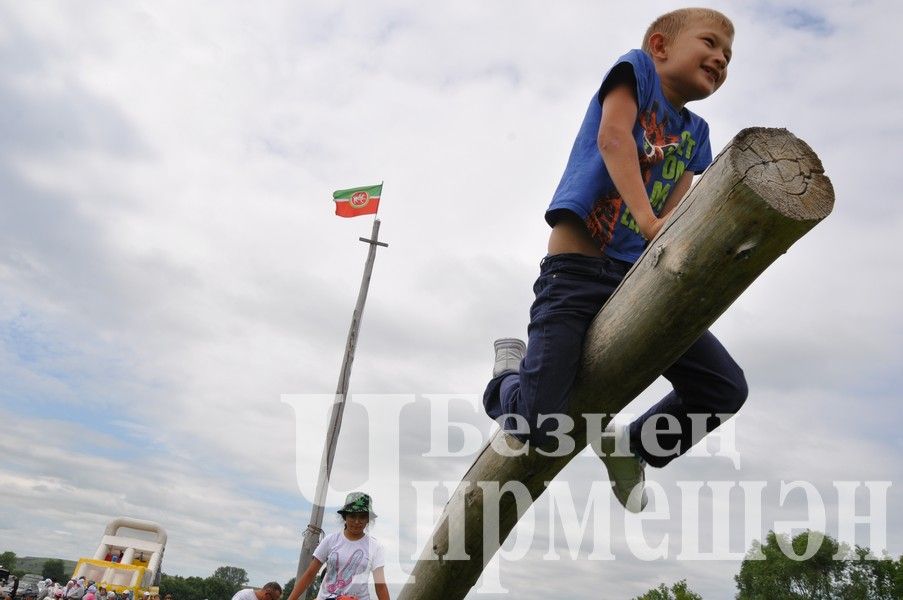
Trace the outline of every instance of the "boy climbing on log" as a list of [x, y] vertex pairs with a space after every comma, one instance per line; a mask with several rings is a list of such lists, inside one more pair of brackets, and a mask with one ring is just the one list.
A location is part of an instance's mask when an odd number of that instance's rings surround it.
[[[544, 446], [558, 422], [540, 416], [567, 413], [585, 336], [591, 322], [689, 188], [694, 175], [704, 170], [712, 160], [707, 123], [684, 105], [710, 96], [725, 82], [735, 30], [729, 19], [715, 10], [688, 7], [658, 17], [646, 31], [641, 50], [631, 50], [615, 62], [592, 97], [561, 180], [544, 217], [553, 229], [534, 289], [527, 343], [511, 338], [496, 340], [494, 375], [484, 394], [485, 411], [510, 431], [515, 431], [511, 414], [521, 415], [529, 426], [529, 433], [517, 432], [521, 440]], [[629, 511], [638, 512], [645, 508], [644, 465], [663, 467], [740, 409], [748, 394], [743, 372], [720, 343], [708, 330], [663, 374], [675, 388], [647, 412], [627, 426], [609, 427], [598, 448], [617, 498]], [[706, 415], [704, 431], [695, 432], [691, 415]], [[656, 423], [662, 418], [669, 420], [666, 428]]]

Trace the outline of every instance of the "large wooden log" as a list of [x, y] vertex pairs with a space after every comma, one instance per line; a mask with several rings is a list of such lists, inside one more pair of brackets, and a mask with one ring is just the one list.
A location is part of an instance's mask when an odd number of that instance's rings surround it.
[[[520, 516], [513, 494], [485, 494], [483, 489], [495, 490], [509, 482], [521, 482], [535, 501], [558, 472], [587, 445], [587, 421], [581, 416], [588, 413], [614, 414], [623, 408], [694, 342], [758, 275], [833, 209], [834, 193], [817, 156], [809, 146], [784, 129], [749, 128], [740, 132], [713, 162], [596, 317], [585, 342], [583, 362], [569, 411], [575, 422], [573, 450], [555, 458], [532, 451], [515, 458], [497, 448], [521, 448], [518, 440], [499, 431], [467, 471], [400, 595], [399, 600], [457, 600], [467, 594]], [[484, 515], [495, 522], [486, 522], [489, 538], [484, 537]], [[461, 560], [463, 550], [470, 558]]]

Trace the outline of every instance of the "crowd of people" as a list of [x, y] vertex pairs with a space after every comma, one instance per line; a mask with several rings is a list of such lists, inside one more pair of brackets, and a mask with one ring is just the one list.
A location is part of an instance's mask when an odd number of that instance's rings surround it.
[[[136, 599], [132, 590], [126, 589], [119, 593], [93, 581], [86, 580], [83, 576], [64, 583], [55, 582], [48, 578], [39, 583], [36, 589], [31, 587], [19, 590], [17, 585], [18, 581], [14, 581], [12, 586], [1, 596], [0, 600], [18, 600], [23, 599], [32, 600], [161, 600], [160, 594], [152, 594], [146, 591]], [[173, 600], [172, 595], [166, 594], [164, 600]]]

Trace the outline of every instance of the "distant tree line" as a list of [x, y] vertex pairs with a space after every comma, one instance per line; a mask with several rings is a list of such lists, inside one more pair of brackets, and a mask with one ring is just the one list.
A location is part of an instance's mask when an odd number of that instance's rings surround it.
[[206, 578], [194, 576], [186, 577], [161, 574], [160, 586], [161, 597], [170, 594], [178, 600], [228, 600], [238, 591], [248, 583], [248, 576], [245, 569], [232, 566], [223, 566], [216, 569], [213, 574]]
[[[206, 578], [194, 576], [189, 577], [173, 576], [163, 573], [160, 582], [160, 592], [162, 597], [171, 594], [175, 600], [230, 600], [235, 593], [247, 585], [249, 580], [246, 570], [238, 567], [230, 566], [223, 566], [216, 569], [212, 575]], [[294, 584], [294, 577], [283, 585], [283, 599], [287, 598]]]
[[35, 572], [39, 572], [44, 579], [49, 578], [56, 582], [60, 582], [64, 579], [68, 579], [64, 561], [60, 559], [31, 559], [33, 558], [20, 559], [13, 550], [0, 553], [0, 566], [9, 571], [10, 575], [20, 578], [30, 571]]
[[[876, 560], [865, 560], [870, 554], [869, 548], [851, 548], [820, 532], [807, 530], [791, 538], [787, 535], [769, 532], [764, 543], [754, 542], [734, 579], [737, 586], [736, 600], [899, 600], [903, 597], [903, 555], [895, 561], [889, 555]], [[686, 580], [682, 580], [669, 587], [663, 584], [632, 600], [703, 600], [702, 596], [688, 589]], [[804, 560], [793, 559], [783, 549], [791, 549], [796, 556], [804, 556], [807, 548], [817, 548], [812, 556]]]
[[[754, 542], [734, 579], [737, 586], [736, 600], [900, 600], [903, 596], [903, 555], [894, 561], [889, 555], [876, 560], [867, 560], [871, 550], [857, 546], [852, 549], [823, 533], [808, 530], [793, 537], [769, 531], [764, 543]], [[206, 578], [194, 576], [186, 577], [162, 574], [160, 584], [161, 597], [170, 593], [175, 600], [228, 600], [249, 581], [247, 570], [232, 566], [221, 566]], [[632, 600], [703, 600], [701, 595], [689, 589], [685, 579], [668, 586], [661, 584]], [[47, 559], [40, 570], [43, 577], [58, 581], [68, 578], [62, 559]], [[17, 568], [17, 556], [13, 551], [0, 552], [0, 565], [20, 578], [26, 571]], [[282, 600], [286, 600], [296, 581], [293, 577], [283, 585]], [[788, 556], [790, 548], [795, 556], [803, 556], [807, 548], [817, 548], [808, 559], [800, 560]]]

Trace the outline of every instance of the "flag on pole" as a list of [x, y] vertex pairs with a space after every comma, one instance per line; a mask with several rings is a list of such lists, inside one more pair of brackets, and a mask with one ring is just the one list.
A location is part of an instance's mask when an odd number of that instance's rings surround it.
[[334, 191], [333, 196], [336, 207], [336, 215], [343, 217], [353, 217], [361, 215], [372, 214], [377, 214], [382, 187], [382, 183], [378, 185], [361, 187]]

